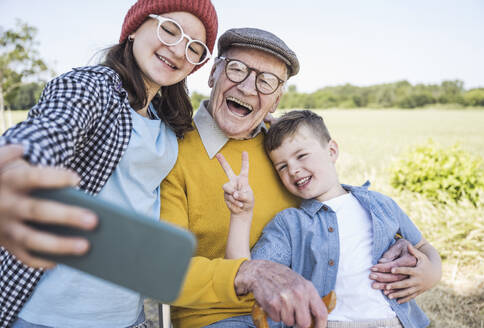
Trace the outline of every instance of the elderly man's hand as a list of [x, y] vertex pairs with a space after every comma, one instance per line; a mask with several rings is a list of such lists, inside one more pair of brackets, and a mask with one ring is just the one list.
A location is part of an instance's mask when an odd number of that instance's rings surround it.
[[243, 263], [240, 268], [234, 282], [237, 294], [242, 295], [252, 292], [256, 300], [273, 321], [283, 321], [287, 326], [309, 327], [311, 323], [311, 316], [314, 320], [314, 327], [326, 327], [327, 317], [327, 310], [320, 296], [312, 283], [285, 266], [274, 262], [263, 260], [251, 260]]
[[[417, 263], [417, 258], [408, 252], [408, 246], [410, 243], [404, 239], [398, 239], [383, 255], [378, 264], [374, 265], [371, 269], [370, 279], [375, 280], [375, 281], [372, 285], [373, 288], [382, 290], [386, 289], [387, 283], [400, 281], [409, 277], [407, 275], [397, 274], [392, 274], [391, 269], [395, 267], [415, 267]], [[387, 291], [388, 294], [394, 291]]]
[[50, 167], [34, 167], [21, 158], [23, 151], [20, 146], [2, 146], [0, 150], [0, 245], [4, 247], [25, 264], [37, 268], [45, 268], [52, 267], [54, 263], [30, 255], [29, 251], [33, 250], [55, 254], [84, 254], [88, 249], [88, 243], [85, 239], [60, 237], [36, 230], [27, 225], [26, 221], [48, 224], [60, 224], [85, 229], [93, 228], [97, 222], [94, 214], [86, 210], [57, 203], [35, 199], [29, 196], [30, 191], [37, 188], [57, 188], [76, 185], [80, 179], [76, 175], [68, 170]]

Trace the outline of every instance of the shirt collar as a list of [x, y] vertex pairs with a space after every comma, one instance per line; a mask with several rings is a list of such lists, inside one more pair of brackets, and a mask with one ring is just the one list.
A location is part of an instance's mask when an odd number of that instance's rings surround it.
[[[315, 199], [306, 199], [301, 202], [300, 208], [307, 212], [310, 217], [314, 217], [318, 211], [319, 211], [324, 207], [322, 206], [327, 206], [328, 210], [332, 210], [328, 206], [321, 202]], [[352, 194], [357, 198], [363, 198], [368, 199], [368, 188], [371, 182], [367, 181], [360, 187], [343, 184], [341, 185], [344, 189]]]
[[[200, 104], [199, 108], [193, 119], [195, 125], [201, 138], [201, 140], [210, 159], [212, 159], [222, 148], [229, 140], [229, 139], [220, 128], [207, 109], [208, 100], [203, 100]], [[254, 138], [262, 131], [266, 132], [267, 128], [262, 121], [261, 124], [255, 129], [250, 138]]]
[[321, 202], [315, 199], [305, 199], [300, 203], [300, 208], [306, 212], [307, 212], [310, 217], [313, 218], [318, 211], [322, 208], [324, 204]]

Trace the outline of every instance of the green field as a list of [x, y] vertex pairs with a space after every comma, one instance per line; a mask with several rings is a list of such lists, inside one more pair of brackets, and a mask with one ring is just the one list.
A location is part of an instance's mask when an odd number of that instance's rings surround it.
[[[378, 190], [393, 197], [417, 224], [425, 236], [439, 251], [444, 259], [444, 270], [442, 282], [432, 290], [418, 297], [418, 301], [432, 320], [432, 327], [484, 327], [484, 209], [474, 207], [466, 203], [437, 207], [419, 195], [398, 192], [389, 185], [390, 177], [389, 166], [409, 147], [425, 143], [430, 139], [443, 147], [448, 147], [458, 143], [467, 151], [484, 158], [484, 110], [337, 110], [317, 110], [325, 119], [333, 138], [340, 144], [340, 157], [337, 164], [341, 182], [352, 184], [361, 184], [368, 180], [372, 182], [372, 189]], [[13, 121], [19, 121], [25, 117], [25, 112], [14, 112]]]
[[430, 138], [443, 146], [451, 146], [457, 142], [461, 144], [463, 148], [484, 157], [484, 111], [460, 110], [321, 110], [317, 113], [322, 115], [334, 139], [339, 143], [340, 149], [344, 156], [349, 156], [360, 164], [366, 170], [380, 170], [385, 167], [404, 150], [414, 145], [424, 143]]

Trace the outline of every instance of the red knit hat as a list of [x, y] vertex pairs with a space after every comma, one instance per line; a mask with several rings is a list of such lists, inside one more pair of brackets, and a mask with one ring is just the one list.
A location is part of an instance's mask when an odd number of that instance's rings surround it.
[[[188, 12], [194, 15], [202, 21], [206, 31], [206, 44], [212, 54], [217, 34], [218, 26], [217, 15], [215, 9], [210, 0], [138, 0], [129, 10], [125, 17], [119, 42], [121, 43], [125, 41], [129, 35], [136, 31], [141, 24], [145, 21], [149, 14], [160, 14], [179, 11]], [[196, 66], [192, 72], [196, 70], [208, 61], [206, 61], [202, 64]]]

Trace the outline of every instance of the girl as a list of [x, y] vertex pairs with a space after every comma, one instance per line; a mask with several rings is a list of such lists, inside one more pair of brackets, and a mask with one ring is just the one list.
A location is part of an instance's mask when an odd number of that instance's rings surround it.
[[[178, 151], [177, 142], [191, 127], [192, 111], [184, 79], [208, 60], [213, 49], [217, 31], [217, 15], [210, 0], [140, 0], [128, 11], [123, 24], [119, 43], [108, 50], [102, 65], [78, 68], [60, 76], [48, 83], [37, 105], [32, 108], [27, 120], [8, 130], [0, 140], [0, 244], [4, 246], [0, 250], [0, 327], [6, 327], [13, 323], [13, 327], [141, 327], [145, 325], [142, 297], [138, 294], [61, 265], [45, 272], [27, 267], [16, 259], [11, 253], [26, 264], [35, 267], [52, 267], [53, 263], [29, 255], [28, 249], [54, 253], [82, 254], [89, 248], [85, 240], [61, 238], [35, 231], [23, 223], [24, 219], [53, 224], [66, 224], [87, 229], [95, 224], [95, 217], [86, 210], [73, 208], [28, 197], [29, 190], [44, 187], [59, 187], [78, 184], [79, 188], [89, 193], [154, 217], [159, 217], [160, 202], [159, 185], [175, 163]], [[60, 167], [75, 171], [79, 178], [65, 170]], [[51, 167], [33, 167], [38, 164]], [[23, 151], [23, 160], [19, 158]]]

